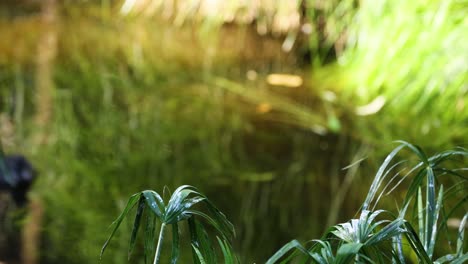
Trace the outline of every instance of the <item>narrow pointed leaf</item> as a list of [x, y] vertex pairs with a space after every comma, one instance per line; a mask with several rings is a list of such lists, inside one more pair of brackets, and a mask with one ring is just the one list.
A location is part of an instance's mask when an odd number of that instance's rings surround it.
[[365, 245], [368, 246], [376, 244], [386, 240], [388, 240], [395, 236], [402, 234], [405, 231], [402, 227], [403, 223], [404, 223], [403, 219], [396, 219], [382, 229], [365, 242]]
[[192, 248], [195, 253], [195, 257], [197, 261], [196, 263], [205, 264], [206, 264], [206, 262], [203, 256], [200, 251], [196, 246], [192, 244]]
[[461, 256], [463, 254], [464, 236], [465, 231], [468, 218], [468, 213], [466, 213], [463, 218], [460, 224], [458, 232], [457, 245], [457, 249], [456, 253], [457, 257]]
[[429, 166], [429, 161], [426, 155], [419, 146], [414, 145], [409, 143], [405, 141], [397, 140], [399, 141], [396, 141], [412, 150], [420, 159], [420, 160], [426, 164], [426, 166]]
[[435, 210], [434, 213], [434, 220], [432, 228], [432, 232], [430, 235], [430, 240], [428, 252], [430, 252], [428, 254], [431, 258], [434, 251], [438, 230], [437, 224], [440, 212], [442, 206], [443, 196], [443, 185], [441, 185], [439, 191], [438, 197]]
[[146, 215], [146, 220], [144, 246], [144, 253], [145, 263], [147, 264], [152, 263], [153, 258], [156, 247], [155, 241], [156, 235], [156, 222], [157, 218], [155, 214], [148, 212]]
[[179, 224], [175, 223], [173, 224], [172, 225], [172, 247], [171, 260], [171, 264], [176, 264], [178, 260], [180, 253], [179, 233], [178, 225]]
[[310, 258], [314, 258], [313, 257], [309, 251], [305, 248], [296, 240], [292, 240], [277, 251], [273, 256], [269, 258], [266, 264], [274, 264], [287, 254], [292, 250], [298, 250]]
[[140, 224], [142, 215], [143, 215], [144, 209], [146, 204], [145, 201], [144, 197], [142, 197], [140, 196], [138, 204], [137, 212], [135, 218], [131, 235], [130, 243], [129, 244], [128, 259], [130, 259], [130, 257], [135, 245], [136, 239]]
[[226, 240], [222, 240], [218, 237], [217, 236], [218, 243], [222, 251], [224, 259], [224, 263], [227, 264], [233, 264], [238, 263], [237, 257], [236, 256], [232, 249], [231, 245]]
[[227, 218], [210, 200], [206, 199], [204, 202], [207, 207], [208, 210], [213, 217], [214, 221], [218, 223], [219, 223], [220, 229], [222, 229], [224, 234], [227, 238], [227, 239], [231, 239], [236, 236], [235, 231], [233, 224], [227, 219]]
[[363, 210], [368, 210], [370, 205], [382, 183], [382, 178], [388, 166], [392, 160], [397, 154], [404, 146], [405, 145], [401, 145], [397, 147], [386, 157], [386, 158], [380, 167], [376, 175], [365, 200], [362, 207]]
[[435, 220], [436, 200], [435, 195], [435, 181], [433, 172], [431, 167], [426, 167], [427, 175], [427, 179], [426, 202], [426, 220], [425, 235], [426, 239], [425, 243], [425, 247], [430, 258], [432, 257], [432, 251], [430, 250], [431, 246], [431, 238], [434, 224]]
[[403, 204], [405, 205], [409, 203], [414, 196], [418, 194], [417, 193], [422, 184], [423, 180], [426, 175], [425, 169], [422, 169], [418, 171], [418, 172], [413, 178], [413, 179], [410, 184], [410, 185], [407, 190]]
[[404, 224], [407, 231], [405, 234], [411, 246], [418, 257], [421, 262], [422, 260], [422, 263], [427, 264], [431, 263], [431, 261], [424, 248], [416, 233], [413, 228], [409, 223], [405, 221]]
[[100, 257], [101, 258], [106, 248], [113, 237], [116, 231], [119, 227], [125, 217], [138, 201], [141, 195], [142, 194], [139, 193], [132, 195], [129, 199], [126, 206], [122, 212], [119, 216], [112, 224], [114, 227], [111, 233], [111, 234], [104, 244], [101, 250]]
[[418, 213], [417, 211], [418, 218], [418, 222], [419, 238], [421, 241], [425, 241], [425, 237], [424, 226], [425, 228], [424, 221], [425, 223], [424, 216], [424, 211], [423, 204], [422, 193], [421, 188], [418, 188], [417, 204], [418, 208]]
[[393, 257], [397, 263], [401, 264], [405, 264], [406, 263], [405, 258], [403, 252], [402, 240], [402, 236], [400, 233], [400, 235], [393, 237], [394, 256]]
[[455, 259], [455, 255], [451, 254], [447, 254], [449, 255], [446, 255], [437, 259], [434, 263], [435, 264], [441, 264], [451, 261]]
[[466, 253], [458, 257], [453, 261], [452, 260], [451, 264], [463, 264], [468, 262], [468, 253]]
[[357, 255], [363, 246], [363, 244], [359, 243], [347, 243], [349, 244], [344, 244], [340, 246], [337, 252], [336, 259], [334, 263], [338, 264], [342, 264], [351, 263], [356, 255]]
[[[232, 230], [227, 228], [225, 223], [221, 221], [218, 221], [214, 219], [208, 215], [200, 211], [196, 210], [189, 210], [189, 212], [193, 215], [197, 215], [203, 218], [211, 225], [222, 235], [224, 239], [230, 240], [232, 237]], [[191, 219], [190, 217], [189, 220]]]
[[191, 236], [191, 241], [192, 245], [199, 251], [196, 255], [198, 256], [200, 254], [202, 255], [205, 262], [209, 264], [217, 264], [217, 258], [213, 247], [209, 239], [206, 231], [200, 222], [192, 217], [188, 219], [189, 225], [189, 229]]
[[156, 192], [147, 190], [142, 192], [143, 195], [146, 199], [147, 204], [150, 209], [156, 214], [158, 218], [162, 220], [164, 218], [165, 212], [165, 206], [163, 201], [160, 195]]

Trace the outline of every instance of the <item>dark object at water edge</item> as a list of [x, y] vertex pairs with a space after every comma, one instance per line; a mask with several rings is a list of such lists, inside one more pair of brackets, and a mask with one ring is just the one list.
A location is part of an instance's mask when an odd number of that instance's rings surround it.
[[3, 160], [0, 160], [0, 191], [6, 191], [11, 194], [13, 199], [18, 206], [22, 206], [26, 204], [27, 200], [27, 194], [36, 176], [36, 173], [31, 164], [24, 156], [18, 155], [7, 155], [9, 156], [4, 156]]

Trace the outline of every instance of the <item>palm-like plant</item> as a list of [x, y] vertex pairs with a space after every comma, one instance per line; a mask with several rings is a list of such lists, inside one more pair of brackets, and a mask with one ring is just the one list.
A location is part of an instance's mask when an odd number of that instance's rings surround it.
[[[172, 225], [172, 244], [171, 263], [177, 263], [179, 256], [179, 228], [178, 224], [182, 221], [187, 220], [190, 234], [194, 263], [218, 263], [216, 254], [204, 226], [200, 220], [203, 220], [213, 227], [218, 234], [217, 240], [223, 254], [226, 263], [234, 263], [238, 261], [232, 251], [231, 240], [235, 234], [233, 226], [221, 211], [205, 196], [192, 186], [185, 185], [176, 189], [166, 204], [161, 196], [157, 192], [150, 190], [143, 191], [135, 194], [130, 197], [126, 206], [120, 215], [113, 223], [113, 229], [101, 252], [101, 257], [109, 243], [125, 217], [133, 207], [137, 206], [137, 210], [130, 239], [129, 250], [129, 257], [135, 245], [137, 235], [144, 212], [146, 214], [144, 247], [145, 263], [149, 263], [150, 258], [154, 256], [153, 263], [155, 264], [160, 263], [161, 251], [165, 233], [168, 225]], [[193, 207], [198, 204], [204, 204], [207, 212], [201, 211]], [[159, 236], [156, 243], [156, 236], [157, 222], [160, 222]]]
[[[449, 213], [444, 213], [444, 199], [460, 191], [460, 186], [466, 186], [468, 178], [462, 174], [467, 168], [450, 169], [444, 166], [446, 162], [455, 160], [455, 157], [467, 157], [468, 153], [465, 149], [458, 149], [442, 152], [429, 158], [419, 147], [400, 140], [400, 145], [389, 154], [377, 172], [366, 198], [362, 206], [360, 217], [335, 226], [330, 229], [322, 240], [318, 240], [312, 247], [306, 248], [294, 240], [284, 246], [274, 255], [269, 259], [268, 264], [276, 263], [282, 259], [282, 263], [288, 263], [296, 254], [288, 254], [292, 252], [302, 252], [304, 262], [311, 261], [315, 263], [350, 263], [354, 262], [387, 263], [405, 263], [405, 257], [402, 249], [405, 238], [421, 263], [434, 263], [434, 252], [439, 232], [442, 228], [446, 228], [448, 218], [459, 208], [467, 208], [468, 194], [464, 193]], [[393, 191], [407, 179], [411, 180], [398, 215], [392, 220], [377, 220], [381, 214], [388, 211], [374, 210], [383, 196]], [[435, 263], [462, 263], [468, 260], [468, 253], [463, 253], [464, 231], [468, 217], [468, 213], [463, 216], [458, 233], [456, 253], [446, 255], [436, 260]], [[408, 160], [393, 162], [395, 156], [405, 147], [418, 157], [416, 164], [408, 167], [402, 165], [409, 164]], [[440, 178], [447, 175], [451, 175], [458, 179], [452, 188], [445, 192]], [[410, 204], [416, 208], [413, 215], [408, 215]], [[404, 219], [417, 219], [414, 224]], [[412, 226], [417, 226], [417, 232]]]

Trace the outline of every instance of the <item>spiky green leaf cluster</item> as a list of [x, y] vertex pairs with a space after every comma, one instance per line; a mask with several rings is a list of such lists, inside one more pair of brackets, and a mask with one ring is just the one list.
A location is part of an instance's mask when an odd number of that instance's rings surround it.
[[[428, 157], [419, 147], [404, 141], [398, 141], [399, 145], [389, 154], [377, 172], [366, 198], [362, 206], [360, 217], [332, 227], [321, 240], [313, 240], [311, 247], [306, 247], [294, 240], [284, 246], [268, 260], [267, 264], [282, 263], [288, 263], [299, 256], [301, 263], [391, 263], [406, 263], [406, 257], [403, 251], [404, 244], [408, 243], [420, 263], [464, 263], [468, 258], [468, 253], [463, 252], [464, 244], [464, 235], [468, 213], [464, 215], [458, 231], [456, 252], [435, 259], [434, 250], [437, 246], [440, 230], [447, 230], [447, 221], [458, 208], [466, 209], [468, 195], [464, 192], [460, 193], [460, 186], [466, 186], [468, 178], [462, 174], [468, 168], [449, 168], [450, 163], [462, 160], [468, 153], [465, 149], [458, 149], [447, 151]], [[397, 216], [392, 219], [385, 218], [381, 215], [386, 212], [392, 215], [389, 211], [375, 209], [383, 196], [400, 187], [405, 180], [409, 181], [409, 186]], [[398, 153], [406, 148], [418, 158], [414, 166], [408, 166], [410, 160], [394, 161]], [[441, 183], [441, 177], [453, 176], [453, 187], [446, 191]], [[449, 196], [458, 198], [458, 202], [447, 212], [443, 206]], [[416, 207], [412, 214], [408, 207]]]
[[[130, 197], [126, 206], [118, 218], [114, 221], [112, 231], [101, 252], [101, 257], [112, 238], [124, 219], [130, 212], [132, 208], [137, 207], [129, 247], [129, 258], [135, 245], [137, 236], [144, 214], [146, 214], [144, 247], [145, 261], [147, 264], [154, 255], [154, 263], [159, 263], [160, 259], [160, 254], [165, 232], [168, 225], [172, 225], [172, 246], [171, 263], [177, 263], [180, 254], [179, 235], [179, 223], [183, 221], [187, 220], [189, 229], [192, 248], [195, 263], [218, 263], [218, 259], [210, 238], [202, 222], [206, 222], [214, 228], [218, 235], [217, 240], [224, 257], [226, 263], [233, 263], [237, 262], [230, 243], [235, 234], [234, 227], [226, 217], [206, 196], [201, 193], [194, 187], [187, 185], [183, 185], [176, 189], [166, 204], [161, 195], [154, 191], [150, 190], [146, 190], [135, 194]], [[157, 221], [161, 224], [158, 242], [155, 241], [156, 235]], [[207, 212], [194, 208], [198, 204], [203, 204]]]

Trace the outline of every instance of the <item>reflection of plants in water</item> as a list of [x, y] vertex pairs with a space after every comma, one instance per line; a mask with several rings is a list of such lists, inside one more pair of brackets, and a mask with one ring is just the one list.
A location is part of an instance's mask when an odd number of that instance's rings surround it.
[[[209, 23], [160, 24], [158, 16], [145, 20], [144, 16], [107, 16], [119, 8], [104, 10], [108, 0], [80, 3], [80, 8], [60, 8], [57, 57], [53, 68], [54, 96], [50, 143], [36, 157], [42, 174], [37, 190], [47, 202], [44, 248], [53, 248], [42, 256], [50, 262], [89, 262], [95, 258], [97, 246], [106, 238], [99, 230], [123, 207], [127, 193], [157, 185], [177, 186], [184, 183], [196, 185], [231, 214], [238, 225], [238, 242], [241, 246], [241, 255], [264, 260], [266, 252], [294, 233], [309, 237], [322, 231], [320, 225], [310, 225], [328, 217], [330, 225], [350, 212], [341, 206], [350, 188], [351, 193], [360, 193], [360, 188], [351, 184], [356, 177], [353, 166], [344, 178], [340, 171], [352, 154], [357, 153], [358, 142], [368, 142], [354, 158], [357, 163], [372, 150], [370, 147], [397, 138], [411, 138], [426, 146], [435, 146], [461, 140], [465, 134], [466, 91], [453, 89], [467, 82], [461, 74], [458, 83], [448, 75], [442, 90], [426, 85], [429, 79], [438, 78], [437, 71], [431, 71], [432, 62], [443, 71], [443, 55], [454, 55], [466, 41], [458, 41], [451, 51], [442, 49], [442, 41], [450, 46], [462, 29], [451, 25], [463, 8], [457, 10], [455, 1], [442, 17], [441, 31], [429, 26], [426, 37], [431, 40], [419, 49], [422, 27], [404, 27], [407, 20], [398, 22], [397, 10], [413, 3], [388, 4], [396, 8], [384, 13], [385, 19], [365, 20], [361, 23], [374, 25], [368, 31], [374, 42], [361, 41], [338, 53], [340, 66], [331, 64], [332, 72], [315, 67], [314, 79], [301, 75], [305, 85], [296, 88], [271, 87], [264, 83], [263, 77], [275, 72], [300, 73], [294, 53], [278, 52], [295, 32], [277, 39], [250, 35], [257, 30], [249, 26], [231, 31], [234, 26], [209, 28]], [[34, 53], [38, 34], [35, 19], [23, 17], [1, 28], [2, 36], [12, 40], [0, 43], [0, 60], [17, 66], [0, 71], [2, 110], [14, 109], [15, 126], [26, 137], [36, 128], [29, 123], [34, 113], [32, 100]], [[334, 19], [324, 26], [332, 30], [344, 14], [346, 21], [353, 12], [343, 8], [353, 1], [338, 1], [340, 8], [336, 8], [336, 3], [307, 9], [310, 23], [318, 19]], [[122, 224], [103, 262], [122, 263], [131, 226]], [[317, 36], [310, 35], [312, 55], [324, 45], [313, 65], [323, 65], [336, 38], [343, 37], [339, 29], [326, 39], [312, 39]], [[423, 128], [431, 133], [421, 136], [421, 125], [434, 120], [434, 115], [442, 121], [437, 129], [431, 126]], [[348, 36], [354, 36], [357, 18], [352, 23], [336, 27], [345, 29]], [[359, 17], [372, 16], [374, 10], [364, 1]], [[279, 198], [282, 193], [288, 193], [293, 205]], [[18, 137], [23, 149], [30, 150], [29, 142]], [[401, 31], [409, 41], [397, 46]], [[432, 60], [417, 66], [426, 53]], [[224, 198], [228, 196], [240, 202], [234, 206]], [[387, 32], [378, 28], [396, 27], [387, 37]], [[277, 237], [267, 237], [269, 230], [277, 230]], [[411, 7], [400, 15], [411, 18]], [[386, 64], [399, 78], [392, 79]], [[61, 230], [71, 230], [65, 239]], [[325, 4], [336, 1], [307, 1]], [[405, 76], [405, 66], [412, 70]], [[91, 7], [84, 12], [81, 5]], [[385, 85], [373, 85], [384, 80]]]

